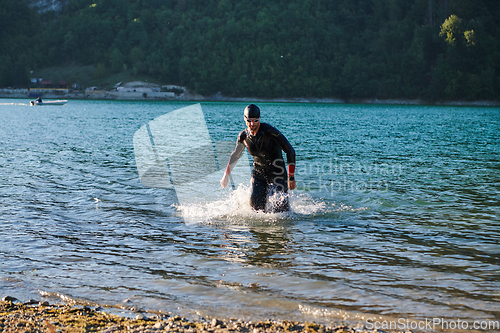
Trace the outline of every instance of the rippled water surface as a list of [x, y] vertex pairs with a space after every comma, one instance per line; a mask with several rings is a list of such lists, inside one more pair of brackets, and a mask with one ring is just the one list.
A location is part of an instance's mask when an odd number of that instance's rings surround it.
[[[455, 107], [260, 103], [263, 119], [282, 131], [297, 151], [297, 188], [291, 196], [292, 212], [288, 214], [253, 213], [248, 206], [248, 183], [240, 184], [236, 190], [207, 188], [199, 202], [188, 206], [178, 205], [175, 189], [147, 188], [140, 182], [134, 154], [133, 136], [140, 127], [158, 117], [194, 103], [105, 101], [70, 101], [64, 106], [30, 107], [28, 100], [0, 99], [0, 288], [1, 296], [10, 295], [21, 298], [62, 295], [69, 298], [101, 304], [117, 305], [127, 298], [137, 308], [226, 317], [299, 319], [329, 322], [372, 315], [420, 319], [439, 317], [469, 320], [500, 319], [500, 109], [488, 107]], [[234, 141], [243, 127], [243, 103], [201, 103], [212, 141]]]

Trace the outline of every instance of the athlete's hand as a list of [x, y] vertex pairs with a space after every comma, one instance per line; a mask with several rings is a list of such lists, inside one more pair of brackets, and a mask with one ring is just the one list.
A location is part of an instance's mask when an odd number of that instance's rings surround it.
[[288, 180], [288, 186], [290, 190], [294, 190], [296, 187], [296, 181], [294, 180]]
[[229, 177], [225, 172], [224, 175], [221, 180], [220, 183], [223, 188], [227, 187], [229, 181]]

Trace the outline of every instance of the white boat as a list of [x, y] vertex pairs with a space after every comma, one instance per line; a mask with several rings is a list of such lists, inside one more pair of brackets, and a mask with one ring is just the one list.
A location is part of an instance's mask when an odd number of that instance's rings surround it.
[[39, 102], [35, 100], [30, 102], [30, 105], [35, 106], [58, 106], [65, 105], [67, 102], [67, 100], [61, 100], [49, 101], [45, 101]]

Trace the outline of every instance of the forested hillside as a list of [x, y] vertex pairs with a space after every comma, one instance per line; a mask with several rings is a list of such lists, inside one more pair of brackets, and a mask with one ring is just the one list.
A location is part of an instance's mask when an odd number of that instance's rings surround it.
[[209, 95], [219, 92], [227, 96], [284, 97], [385, 98], [440, 100], [458, 100], [496, 99], [500, 94], [500, 0], [197, 0], [69, 0], [61, 11], [40, 13], [22, 0], [0, 0], [0, 86], [26, 86], [32, 69], [66, 64], [95, 65], [93, 76], [100, 77], [126, 70], [139, 74], [148, 74], [164, 83], [185, 85], [200, 94]]

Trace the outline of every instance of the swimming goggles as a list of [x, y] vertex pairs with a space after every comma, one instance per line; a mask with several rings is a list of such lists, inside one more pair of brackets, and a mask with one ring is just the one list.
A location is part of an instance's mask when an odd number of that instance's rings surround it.
[[256, 123], [260, 122], [260, 118], [247, 118], [245, 117], [246, 122], [249, 123], [253, 122]]

